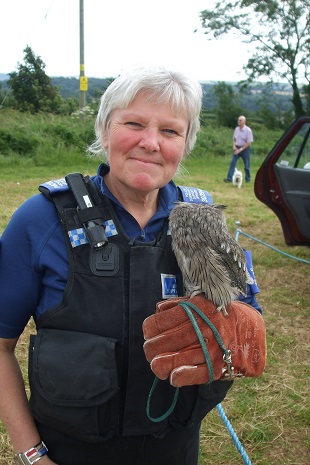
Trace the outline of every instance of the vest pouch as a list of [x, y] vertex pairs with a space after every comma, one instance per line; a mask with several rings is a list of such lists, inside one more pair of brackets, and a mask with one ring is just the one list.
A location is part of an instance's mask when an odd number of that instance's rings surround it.
[[117, 428], [117, 407], [119, 403], [118, 394], [119, 388], [116, 361], [116, 340], [92, 334], [56, 329], [39, 329], [37, 335], [32, 335], [30, 339], [29, 356], [29, 380], [31, 392], [30, 404], [35, 419], [47, 425], [56, 430], [88, 442], [98, 442], [103, 441], [116, 434]]

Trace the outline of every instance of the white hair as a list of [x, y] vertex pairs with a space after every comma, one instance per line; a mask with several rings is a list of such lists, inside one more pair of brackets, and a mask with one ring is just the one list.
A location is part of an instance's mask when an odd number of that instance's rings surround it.
[[101, 98], [95, 125], [96, 140], [88, 148], [89, 153], [95, 155], [107, 155], [102, 144], [102, 138], [103, 132], [107, 130], [113, 110], [127, 108], [138, 95], [146, 91], [150, 96], [150, 100], [160, 103], [170, 103], [172, 110], [176, 114], [181, 111], [184, 111], [189, 121], [189, 125], [186, 139], [185, 156], [192, 150], [195, 144], [197, 133], [200, 127], [200, 123], [199, 119], [200, 115], [202, 100], [202, 89], [199, 83], [191, 79], [181, 72], [167, 70], [165, 67], [155, 67], [150, 67], [136, 68], [120, 75], [110, 84]]

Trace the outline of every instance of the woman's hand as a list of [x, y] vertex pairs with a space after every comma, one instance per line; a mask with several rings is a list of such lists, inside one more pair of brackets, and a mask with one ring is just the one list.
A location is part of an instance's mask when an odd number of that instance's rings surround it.
[[[238, 301], [231, 302], [226, 308], [229, 316], [225, 317], [221, 312], [216, 312], [216, 306], [201, 293], [193, 298], [183, 298], [169, 299], [158, 303], [156, 313], [145, 319], [143, 325], [144, 339], [144, 352], [154, 374], [160, 379], [169, 379], [170, 384], [176, 387], [203, 384], [220, 379], [232, 379], [236, 376], [258, 377], [262, 374], [266, 361], [266, 330], [262, 316], [258, 311], [246, 304]], [[195, 313], [189, 312], [192, 308]], [[191, 313], [192, 319], [188, 318]]]

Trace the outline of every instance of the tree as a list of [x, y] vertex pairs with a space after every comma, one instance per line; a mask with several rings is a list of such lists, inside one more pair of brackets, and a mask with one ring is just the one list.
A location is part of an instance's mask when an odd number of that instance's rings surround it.
[[61, 100], [58, 89], [50, 83], [51, 81], [44, 71], [45, 65], [40, 57], [36, 57], [31, 48], [28, 45], [24, 50], [24, 64], [18, 63], [18, 72], [9, 73], [9, 77], [8, 84], [11, 89], [15, 102], [15, 107], [21, 111], [29, 111], [33, 113], [40, 112], [38, 111], [57, 113], [59, 109]]
[[305, 113], [302, 99], [298, 84], [298, 80], [303, 77], [309, 85], [310, 45], [309, 29], [310, 25], [310, 0], [246, 0], [236, 1], [224, 0], [216, 3], [212, 10], [205, 10], [200, 12], [202, 28], [206, 29], [205, 34], [217, 38], [221, 37], [231, 31], [235, 32], [241, 37], [245, 43], [253, 43], [255, 47], [253, 54], [244, 67], [250, 82], [261, 76], [268, 77], [270, 81], [277, 79], [288, 81], [292, 88], [293, 94], [292, 101], [296, 118]]
[[[273, 83], [267, 83], [260, 87], [259, 93], [257, 91], [256, 98], [257, 109], [256, 114], [257, 116], [265, 126], [272, 130], [281, 129], [279, 128], [285, 129], [290, 123], [292, 119], [293, 115], [293, 111], [282, 107], [282, 102], [277, 100], [275, 97], [275, 91]], [[278, 85], [277, 88], [281, 93], [281, 86]]]
[[213, 86], [213, 92], [217, 99], [217, 107], [215, 111], [219, 122], [222, 126], [235, 127], [238, 115], [243, 113], [239, 103], [239, 96], [235, 92], [232, 86], [227, 84], [224, 82], [220, 82]]

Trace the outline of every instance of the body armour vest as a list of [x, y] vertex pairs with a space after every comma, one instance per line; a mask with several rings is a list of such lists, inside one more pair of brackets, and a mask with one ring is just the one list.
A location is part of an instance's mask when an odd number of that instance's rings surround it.
[[[71, 192], [67, 191], [51, 196], [58, 210], [67, 244], [69, 267], [68, 281], [64, 293], [62, 303], [46, 311], [37, 322], [37, 335], [31, 336], [29, 360], [29, 377], [31, 392], [30, 406], [37, 420], [57, 430], [88, 442], [103, 441], [111, 437], [121, 435], [127, 436], [151, 434], [157, 437], [164, 436], [171, 428], [199, 422], [220, 400], [203, 399], [197, 386], [181, 388], [176, 406], [169, 417], [158, 423], [150, 421], [146, 413], [147, 399], [155, 377], [144, 355], [142, 325], [145, 318], [154, 313], [156, 303], [166, 297], [182, 295], [183, 290], [182, 279], [171, 246], [171, 238], [168, 231], [168, 218], [162, 231], [152, 243], [131, 241], [124, 232], [109, 200], [99, 192], [96, 207], [103, 220], [108, 243], [97, 249], [90, 246], [77, 213], [76, 202]], [[151, 417], [158, 417], [168, 410], [172, 402], [175, 390], [167, 381], [160, 381], [152, 398]]]

